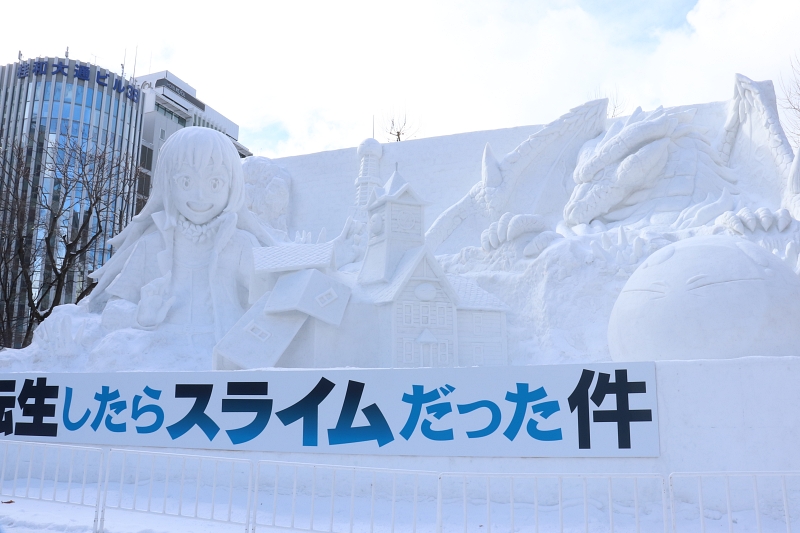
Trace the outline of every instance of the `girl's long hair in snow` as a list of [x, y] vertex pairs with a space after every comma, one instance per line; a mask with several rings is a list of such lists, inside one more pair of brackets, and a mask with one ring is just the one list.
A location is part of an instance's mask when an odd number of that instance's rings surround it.
[[114, 249], [114, 254], [104, 266], [89, 275], [98, 281], [89, 299], [90, 309], [99, 312], [109, 298], [105, 290], [121, 271], [138, 240], [145, 235], [157, 230], [152, 215], [160, 211], [165, 211], [169, 227], [175, 225], [177, 211], [170, 198], [170, 181], [179, 168], [185, 164], [197, 169], [210, 165], [223, 166], [231, 180], [228, 202], [222, 214], [231, 213], [236, 217], [237, 227], [253, 234], [264, 247], [276, 244], [275, 240], [245, 206], [245, 183], [239, 155], [231, 140], [224, 134], [209, 128], [195, 127], [186, 127], [171, 135], [164, 144], [159, 155], [150, 197], [140, 213], [117, 235], [109, 241]]

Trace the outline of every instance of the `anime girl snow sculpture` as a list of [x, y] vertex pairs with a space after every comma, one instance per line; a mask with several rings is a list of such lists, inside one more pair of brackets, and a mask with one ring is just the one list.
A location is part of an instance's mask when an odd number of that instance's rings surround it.
[[[161, 151], [151, 196], [141, 213], [112, 241], [117, 251], [106, 264], [92, 275], [98, 282], [89, 302], [90, 311], [103, 311], [103, 325], [159, 332], [146, 338], [129, 331], [121, 336], [144, 340], [144, 351], [152, 344], [176, 346], [183, 352], [198, 354], [199, 368], [209, 368], [212, 347], [243, 314], [248, 307], [249, 287], [252, 265], [251, 253], [254, 246], [274, 244], [271, 237], [244, 206], [245, 198], [243, 173], [237, 152], [225, 135], [207, 128], [189, 127], [176, 133], [168, 139]], [[117, 351], [125, 341], [113, 332], [99, 343]]]

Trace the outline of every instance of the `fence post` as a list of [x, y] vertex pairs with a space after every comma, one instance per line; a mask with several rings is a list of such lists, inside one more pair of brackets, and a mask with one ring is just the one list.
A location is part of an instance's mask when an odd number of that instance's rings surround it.
[[110, 468], [110, 463], [112, 454], [109, 448], [105, 448], [101, 450], [101, 470], [98, 474], [98, 491], [100, 491], [100, 487], [102, 476], [103, 465], [105, 465], [105, 479], [102, 484], [102, 491], [97, 496], [97, 501], [96, 516], [99, 508], [99, 525], [96, 517], [95, 524], [94, 533], [103, 533], [104, 529], [104, 521], [107, 492], [109, 480]]
[[437, 479], [437, 518], [436, 529], [437, 533], [442, 533], [442, 473], [439, 473]]

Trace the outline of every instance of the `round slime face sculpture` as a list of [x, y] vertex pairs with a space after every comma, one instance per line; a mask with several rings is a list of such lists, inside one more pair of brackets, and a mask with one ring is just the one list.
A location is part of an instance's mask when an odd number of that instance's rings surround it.
[[748, 356], [800, 355], [800, 278], [782, 261], [759, 246], [743, 239], [723, 236], [707, 236], [688, 239], [668, 246], [653, 254], [635, 271], [624, 287], [612, 310], [608, 331], [608, 340], [611, 357], [614, 361], [631, 361], [724, 359]]

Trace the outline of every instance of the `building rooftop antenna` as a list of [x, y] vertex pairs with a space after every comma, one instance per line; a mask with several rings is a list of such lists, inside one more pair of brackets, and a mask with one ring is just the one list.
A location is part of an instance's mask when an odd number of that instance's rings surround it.
[[134, 65], [132, 79], [135, 81], [136, 66], [138, 57], [138, 43], [135, 49], [135, 50], [135, 52]]

